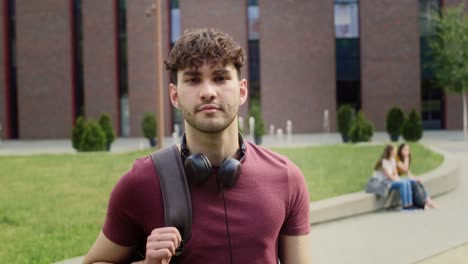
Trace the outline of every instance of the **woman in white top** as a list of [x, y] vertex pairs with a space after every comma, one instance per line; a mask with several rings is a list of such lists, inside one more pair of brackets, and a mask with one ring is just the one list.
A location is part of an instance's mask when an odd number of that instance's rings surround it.
[[402, 201], [403, 209], [413, 209], [412, 191], [411, 184], [410, 180], [406, 179], [401, 179], [398, 174], [396, 166], [396, 162], [395, 158], [397, 153], [395, 147], [391, 145], [387, 145], [384, 150], [379, 160], [377, 161], [374, 169], [383, 173], [391, 182], [391, 186], [390, 190], [395, 189], [399, 190], [401, 201]]

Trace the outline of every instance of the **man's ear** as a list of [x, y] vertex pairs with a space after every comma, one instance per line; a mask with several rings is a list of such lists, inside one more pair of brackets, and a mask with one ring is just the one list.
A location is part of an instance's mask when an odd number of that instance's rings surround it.
[[239, 82], [240, 86], [240, 105], [243, 105], [246, 101], [248, 97], [248, 87], [247, 80], [245, 79], [243, 79]]
[[177, 90], [177, 86], [172, 83], [170, 83], [169, 86], [169, 93], [171, 101], [172, 104], [175, 108], [180, 109], [179, 100]]

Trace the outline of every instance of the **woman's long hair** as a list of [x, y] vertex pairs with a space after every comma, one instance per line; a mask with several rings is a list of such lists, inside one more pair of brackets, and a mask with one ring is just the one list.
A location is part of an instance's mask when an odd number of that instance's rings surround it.
[[374, 170], [380, 170], [382, 167], [382, 161], [383, 159], [387, 159], [387, 160], [391, 158], [392, 152], [394, 148], [392, 145], [386, 145], [386, 146], [381, 156], [378, 160], [375, 165]]
[[[400, 144], [397, 151], [397, 155], [400, 160], [400, 161], [404, 162], [404, 159], [402, 151], [405, 146], [409, 146], [407, 145], [409, 144], [403, 143], [401, 144]], [[411, 164], [411, 152], [409, 152], [408, 156], [409, 162], [409, 167]]]

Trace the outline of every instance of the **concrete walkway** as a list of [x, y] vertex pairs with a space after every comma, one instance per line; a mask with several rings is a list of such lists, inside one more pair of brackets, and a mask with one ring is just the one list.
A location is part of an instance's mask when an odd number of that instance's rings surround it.
[[[313, 226], [312, 231], [312, 251], [314, 264], [353, 263], [419, 263], [423, 264], [444, 263], [468, 263], [468, 230], [465, 225], [468, 221], [468, 176], [468, 142], [462, 142], [463, 136], [461, 131], [438, 131], [434, 132], [425, 132], [422, 142], [451, 153], [462, 163], [459, 177], [460, 185], [455, 191], [435, 199], [442, 207], [436, 210], [403, 212], [397, 211], [387, 211], [363, 215]], [[69, 140], [13, 141], [0, 142], [0, 155], [25, 155], [49, 153], [53, 154], [64, 153], [76, 153]], [[328, 144], [337, 144], [341, 142], [340, 136], [334, 132], [330, 134], [318, 134], [294, 135], [290, 140], [286, 137], [265, 136], [263, 146], [294, 146]], [[120, 138], [113, 144], [111, 152], [115, 153], [148, 148], [148, 142], [142, 138]], [[376, 133], [371, 144], [380, 144], [389, 142], [387, 133]], [[64, 264], [77, 264], [82, 262], [82, 256], [59, 263]], [[169, 145], [174, 142], [172, 138], [165, 138], [165, 144]]]

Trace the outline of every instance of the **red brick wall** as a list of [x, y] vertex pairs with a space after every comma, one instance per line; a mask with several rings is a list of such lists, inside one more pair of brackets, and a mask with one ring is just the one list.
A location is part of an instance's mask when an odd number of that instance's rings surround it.
[[286, 121], [291, 118], [293, 125], [293, 133], [315, 132], [323, 131], [323, 113], [325, 109], [329, 110], [331, 128], [335, 130], [336, 101], [334, 11], [333, 1], [311, 1], [307, 0], [289, 1], [277, 1], [259, 0], [260, 14], [260, 61], [261, 91], [263, 114], [267, 126], [274, 124], [275, 128], [281, 127], [285, 131]]
[[[144, 0], [140, 1], [127, 1], [127, 27], [128, 61], [129, 97], [131, 136], [142, 136], [141, 125], [142, 116], [146, 112], [154, 112], [157, 118], [157, 104], [158, 100], [157, 95], [156, 88], [158, 77], [156, 71], [156, 22], [155, 11], [151, 12], [150, 6], [156, 1], [152, 0]], [[169, 136], [172, 131], [172, 107], [170, 103], [168, 92], [168, 75], [163, 65], [163, 72], [164, 84], [162, 88], [164, 92], [165, 134]], [[168, 1], [162, 0], [162, 30], [163, 60], [167, 58], [169, 43], [169, 19], [168, 15], [169, 9]]]
[[382, 0], [378, 1], [360, 0], [361, 42], [362, 105], [365, 115], [376, 125], [377, 130], [384, 130], [386, 112], [393, 106], [398, 106], [407, 111], [413, 108], [420, 112], [421, 102], [419, 32], [419, 2], [411, 0], [400, 1]]
[[[226, 0], [222, 1], [216, 0], [201, 0], [199, 1], [183, 0], [180, 1], [181, 23], [181, 35], [187, 28], [202, 27], [209, 27], [218, 29], [230, 35], [244, 50], [247, 56], [248, 38], [248, 28], [247, 24], [248, 20], [247, 15], [247, 0]], [[248, 80], [248, 65], [246, 64], [242, 70], [241, 75]], [[248, 109], [247, 102], [240, 110], [240, 115], [245, 117]]]
[[6, 20], [4, 7], [4, 0], [0, 2], [0, 122], [1, 128], [0, 135], [0, 139], [5, 139], [7, 136], [7, 123], [6, 125], [7, 120], [6, 111], [7, 111], [6, 106], [6, 100], [8, 100], [6, 97], [6, 85], [7, 85], [5, 73], [6, 68], [7, 64], [5, 60], [5, 42], [7, 41], [4, 29]]
[[73, 119], [72, 106], [71, 53], [70, 34], [70, 1], [58, 0], [43, 0], [39, 3], [32, 4], [30, 0], [16, 0], [17, 65], [19, 122], [19, 137], [23, 139], [44, 138], [67, 138], [71, 136], [71, 132]]
[[119, 103], [117, 81], [116, 25], [116, 7], [115, 0], [84, 0], [82, 3], [83, 25], [83, 56], [84, 64], [83, 68], [84, 82], [84, 94], [85, 114], [87, 118], [92, 118], [97, 120], [100, 114], [105, 112], [110, 115], [115, 132], [119, 131], [119, 108]]

